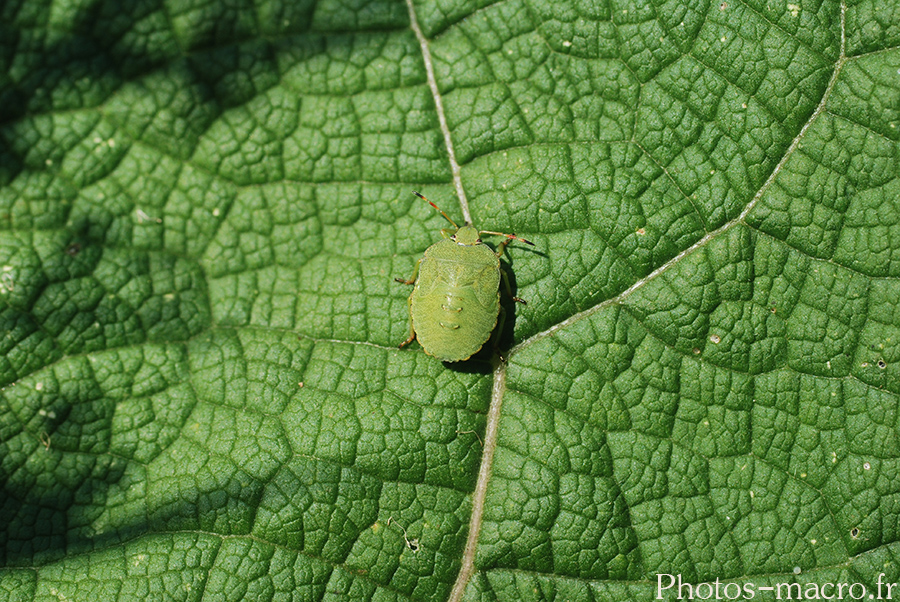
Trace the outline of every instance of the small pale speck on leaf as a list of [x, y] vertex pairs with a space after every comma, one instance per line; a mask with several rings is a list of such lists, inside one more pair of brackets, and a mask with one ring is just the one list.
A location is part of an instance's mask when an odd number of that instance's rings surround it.
[[799, 5], [790, 3], [787, 6], [791, 13], [792, 17], [797, 17], [799, 14], [801, 8]]
[[710, 336], [709, 340], [714, 344], [719, 344], [721, 341], [721, 337], [720, 339], [719, 335], [714, 334]]
[[698, 348], [696, 347], [692, 349], [692, 352], [696, 355], [697, 355], [701, 353], [701, 350]]
[[301, 381], [298, 384], [299, 389], [304, 387], [304, 383], [305, 382]]
[[869, 470], [871, 469], [871, 465], [869, 462], [865, 462], [863, 465], [864, 470]]
[[148, 214], [139, 208], [135, 210], [135, 214], [139, 223], [143, 223], [145, 221], [149, 221], [154, 219]]
[[457, 430], [456, 433], [459, 434], [471, 434], [475, 436], [475, 437], [483, 448], [483, 443], [481, 439], [481, 438], [476, 431], [472, 430], [461, 431]]
[[635, 232], [639, 235], [644, 235], [646, 232], [644, 228], [638, 228]]
[[563, 46], [567, 48], [571, 47], [572, 46], [572, 42], [567, 40], [563, 42]]
[[886, 367], [886, 363], [884, 360], [880, 360], [877, 362], [877, 366], [881, 369], [885, 369]]
[[0, 274], [0, 292], [13, 292], [15, 288], [14, 275], [8, 272], [4, 272], [3, 274]]
[[793, 569], [793, 573], [797, 575], [799, 575], [802, 571], [801, 567], [797, 566], [796, 565]]

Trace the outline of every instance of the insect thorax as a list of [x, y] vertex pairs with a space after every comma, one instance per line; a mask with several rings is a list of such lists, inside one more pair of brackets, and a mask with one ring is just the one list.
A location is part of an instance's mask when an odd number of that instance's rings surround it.
[[462, 244], [457, 241], [446, 239], [434, 244], [426, 250], [424, 257], [447, 261], [457, 261], [475, 267], [482, 267], [488, 265], [496, 265], [499, 269], [499, 259], [491, 248], [483, 244]]

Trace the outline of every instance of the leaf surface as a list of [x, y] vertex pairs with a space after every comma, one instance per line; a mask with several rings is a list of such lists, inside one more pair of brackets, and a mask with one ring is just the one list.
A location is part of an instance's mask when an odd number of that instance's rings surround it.
[[[900, 582], [900, 436], [900, 8], [879, 0], [773, 3], [754, 0], [605, 2], [360, 0], [282, 3], [179, 0], [14, 0], [0, 6], [0, 511], [0, 600], [647, 600], [668, 576], [747, 588], [855, 583]], [[395, 349], [408, 335], [407, 288], [399, 284], [446, 224], [413, 190], [421, 190], [456, 221], [527, 237], [535, 247], [512, 242], [503, 261], [524, 307], [505, 301], [504, 364], [485, 353], [463, 364], [441, 364], [416, 345]]]

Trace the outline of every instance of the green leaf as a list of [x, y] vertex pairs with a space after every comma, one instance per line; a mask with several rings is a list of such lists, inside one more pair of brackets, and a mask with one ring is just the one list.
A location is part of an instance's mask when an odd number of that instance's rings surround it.
[[[676, 600], [675, 576], [701, 593], [775, 595], [790, 586], [810, 599], [827, 583], [860, 584], [846, 596], [900, 581], [900, 10], [885, 0], [766, 2], [761, 0], [613, 2], [362, 0], [281, 3], [180, 0], [13, 0], [0, 6], [0, 552], [0, 600]], [[441, 364], [416, 344], [396, 349], [409, 334], [406, 276], [447, 222], [410, 191], [419, 189], [457, 221], [527, 237], [535, 247], [512, 242], [503, 260], [524, 306], [506, 302], [503, 363], [487, 350], [464, 364]]]

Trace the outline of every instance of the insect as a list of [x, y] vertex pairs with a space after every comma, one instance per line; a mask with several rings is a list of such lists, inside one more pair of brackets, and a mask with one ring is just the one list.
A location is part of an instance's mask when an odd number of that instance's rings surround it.
[[[431, 245], [416, 265], [412, 276], [407, 280], [396, 278], [397, 282], [416, 285], [408, 300], [410, 319], [410, 336], [398, 347], [402, 348], [417, 338], [426, 353], [443, 361], [454, 362], [466, 360], [480, 350], [497, 326], [497, 337], [502, 329], [505, 314], [499, 300], [499, 286], [502, 278], [506, 291], [513, 300], [525, 304], [524, 300], [513, 296], [506, 273], [501, 269], [499, 260], [509, 242], [514, 239], [533, 246], [531, 242], [511, 234], [489, 231], [480, 231], [467, 221], [461, 228], [432, 202], [414, 190], [415, 195], [427, 202], [452, 224], [455, 230], [441, 229], [443, 240]], [[507, 237], [495, 252], [481, 241], [480, 234], [489, 234]]]

